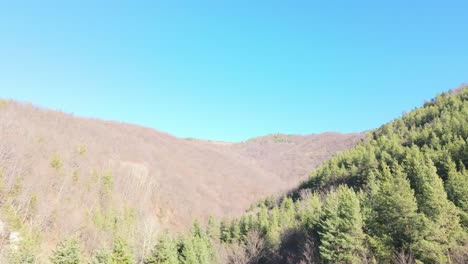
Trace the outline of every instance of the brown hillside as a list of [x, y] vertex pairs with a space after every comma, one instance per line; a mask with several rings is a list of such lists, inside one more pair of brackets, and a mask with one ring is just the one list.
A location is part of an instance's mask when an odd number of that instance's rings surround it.
[[[299, 182], [319, 164], [337, 152], [352, 147], [362, 138], [363, 134], [350, 134], [328, 133], [304, 136], [272, 135], [256, 138], [240, 143], [229, 143], [179, 138], [152, 129], [122, 123], [75, 117], [69, 114], [42, 109], [31, 105], [9, 101], [0, 105], [0, 166], [3, 172], [4, 190], [11, 192], [16, 187], [21, 186], [13, 206], [23, 217], [20, 221], [29, 221], [47, 232], [51, 232], [50, 240], [56, 240], [61, 236], [79, 231], [92, 234], [101, 228], [102, 212], [110, 208], [121, 214], [129, 209], [140, 227], [150, 230], [185, 227], [195, 218], [205, 219], [208, 215], [223, 216], [239, 214], [260, 198], [286, 190]], [[100, 239], [88, 234], [86, 243], [97, 246]]]

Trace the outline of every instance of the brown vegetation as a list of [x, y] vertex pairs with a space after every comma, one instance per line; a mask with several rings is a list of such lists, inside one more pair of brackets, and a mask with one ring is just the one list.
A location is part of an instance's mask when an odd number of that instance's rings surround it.
[[[11, 206], [15, 215], [21, 215], [19, 222], [39, 226], [51, 241], [57, 241], [63, 236], [79, 232], [86, 240], [84, 244], [99, 247], [103, 240], [101, 230], [111, 230], [115, 233], [122, 232], [119, 226], [134, 221], [145, 236], [137, 236], [144, 242], [155, 232], [163, 228], [183, 229], [195, 218], [206, 219], [208, 215], [221, 216], [231, 216], [240, 214], [252, 203], [263, 197], [285, 191], [307, 177], [308, 173], [336, 152], [352, 147], [362, 138], [363, 134], [348, 134], [330, 133], [302, 136], [273, 135], [257, 138], [241, 143], [228, 143], [183, 139], [151, 129], [122, 123], [75, 117], [69, 114], [42, 109], [31, 105], [8, 101], [0, 105], [0, 166], [3, 176], [2, 183], [11, 196], [16, 195]], [[115, 215], [119, 215], [119, 224], [108, 220]], [[6, 217], [4, 212], [0, 218]]]

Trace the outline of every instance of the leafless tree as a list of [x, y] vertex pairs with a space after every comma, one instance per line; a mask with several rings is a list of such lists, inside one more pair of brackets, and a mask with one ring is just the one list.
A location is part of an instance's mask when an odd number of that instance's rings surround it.
[[317, 249], [316, 251], [317, 246], [314, 240], [310, 238], [307, 238], [306, 242], [303, 247], [303, 252], [302, 254], [303, 258], [300, 263], [301, 264], [311, 264], [318, 263], [318, 254]]
[[262, 257], [264, 253], [265, 244], [264, 240], [261, 236], [260, 232], [257, 230], [251, 230], [247, 235], [245, 239], [246, 240], [245, 245], [245, 250], [247, 254], [249, 261], [249, 263], [253, 264], [258, 262]]
[[468, 263], [468, 241], [466, 241], [464, 246], [459, 247], [455, 249], [451, 250], [449, 256], [453, 264], [464, 264]]
[[221, 263], [232, 264], [247, 264], [248, 260], [247, 253], [244, 246], [236, 243], [236, 244], [225, 245], [222, 249], [220, 253], [220, 259]]
[[224, 245], [221, 250], [220, 257], [221, 255], [221, 263], [234, 264], [257, 264], [264, 255], [265, 245], [264, 240], [261, 236], [260, 232], [256, 230], [251, 230], [246, 236], [244, 242], [236, 243], [228, 245]]
[[415, 260], [413, 254], [404, 250], [400, 250], [399, 252], [395, 254], [395, 259], [394, 263], [397, 264], [414, 264], [415, 262]]

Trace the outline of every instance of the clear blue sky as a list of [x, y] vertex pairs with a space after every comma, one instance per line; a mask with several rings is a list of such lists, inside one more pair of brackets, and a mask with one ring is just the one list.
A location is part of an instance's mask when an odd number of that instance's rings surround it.
[[351, 132], [372, 129], [419, 105], [436, 94], [468, 81], [468, 1], [204, 1], [193, 1], [56, 1], [1, 1], [0, 6], [0, 97], [11, 98], [83, 116], [129, 122], [155, 128], [178, 136], [231, 141], [240, 141], [252, 137], [276, 132], [305, 134], [329, 131]]

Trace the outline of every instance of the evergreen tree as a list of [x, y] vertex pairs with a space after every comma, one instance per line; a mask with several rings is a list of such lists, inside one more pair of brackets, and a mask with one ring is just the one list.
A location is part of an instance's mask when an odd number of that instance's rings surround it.
[[234, 219], [231, 223], [230, 231], [231, 233], [231, 239], [234, 241], [240, 241], [241, 237], [241, 229], [240, 224], [238, 220]]
[[112, 253], [107, 250], [98, 250], [94, 255], [92, 260], [92, 264], [112, 264]]
[[422, 154], [415, 146], [408, 151], [408, 155], [404, 162], [405, 170], [411, 183], [411, 187], [415, 190], [415, 194], [417, 201], [419, 210], [431, 219], [434, 219], [441, 214], [443, 209], [446, 205], [447, 201], [442, 180], [438, 177], [436, 169], [431, 161], [427, 156]]
[[460, 209], [460, 218], [464, 228], [468, 229], [468, 172], [465, 168], [463, 164], [460, 165], [462, 171], [457, 171], [456, 167], [454, 162], [449, 162], [448, 168], [447, 179], [445, 183], [445, 187], [447, 191], [448, 198]]
[[111, 257], [111, 264], [132, 264], [135, 262], [133, 258], [133, 254], [130, 248], [126, 242], [122, 238], [118, 238], [116, 239], [115, 239]]
[[259, 209], [258, 216], [258, 227], [261, 233], [265, 235], [266, 234], [268, 233], [270, 226], [269, 219], [268, 210], [264, 204], [261, 204]]
[[374, 253], [381, 262], [390, 262], [394, 252], [407, 251], [411, 251], [412, 245], [419, 239], [418, 234], [421, 227], [421, 217], [417, 212], [418, 207], [414, 196], [414, 192], [411, 188], [406, 176], [400, 169], [396, 168], [392, 175], [387, 165], [383, 164], [383, 171], [381, 176], [382, 180], [381, 185], [379, 190], [372, 199], [372, 209], [371, 216], [368, 220], [368, 224], [372, 238], [372, 245]]
[[424, 240], [419, 241], [415, 250], [420, 259], [426, 262], [435, 262], [440, 263], [448, 261], [447, 256], [448, 250], [455, 245], [456, 234], [461, 232], [461, 228], [459, 221], [458, 212], [452, 202], [448, 200], [444, 189], [442, 179], [437, 175], [437, 171], [428, 155], [422, 155], [417, 149], [412, 148], [405, 162], [406, 169], [414, 187], [418, 204], [418, 209], [427, 216], [428, 220], [425, 224], [426, 229], [425, 231]]
[[280, 219], [280, 226], [284, 227], [285, 228], [289, 228], [295, 225], [296, 221], [295, 216], [296, 218], [296, 215], [294, 203], [291, 197], [283, 197], [280, 207], [279, 211]]
[[362, 230], [363, 225], [359, 201], [354, 191], [342, 185], [338, 189], [337, 193], [331, 193], [328, 197], [323, 209], [323, 213], [320, 220], [320, 229], [319, 233], [320, 239], [320, 257], [327, 263], [361, 263], [365, 255], [364, 240], [364, 234]]
[[179, 244], [179, 253], [180, 251], [179, 259], [182, 264], [209, 264], [214, 262], [216, 258], [214, 250], [212, 245], [210, 239], [206, 233], [201, 227], [198, 222], [195, 222], [190, 231], [190, 236], [182, 239]]
[[72, 239], [68, 239], [59, 243], [53, 253], [50, 259], [51, 263], [56, 264], [79, 264], [81, 260], [81, 257], [79, 245], [77, 240], [73, 238]]
[[309, 231], [316, 229], [317, 226], [319, 222], [321, 210], [321, 204], [320, 199], [316, 193], [307, 196], [305, 200], [300, 204], [299, 211], [299, 215], [302, 225]]
[[272, 247], [276, 247], [279, 245], [280, 241], [281, 230], [282, 228], [280, 225], [280, 212], [279, 208], [276, 205], [270, 210], [269, 215], [268, 226], [266, 236], [268, 244]]
[[251, 221], [250, 215], [243, 215], [240, 220], [239, 224], [240, 228], [241, 236], [243, 239], [247, 234], [253, 227], [253, 223]]
[[149, 257], [145, 259], [144, 264], [179, 264], [178, 257], [177, 244], [167, 233], [163, 233], [159, 238], [156, 245], [151, 252]]
[[194, 248], [192, 239], [189, 237], [183, 237], [179, 239], [178, 247], [179, 257], [179, 262], [182, 264], [197, 264], [198, 262], [197, 255]]
[[37, 262], [36, 253], [37, 242], [34, 241], [28, 238], [24, 240], [20, 241], [18, 247], [13, 250], [11, 250], [7, 256], [8, 262], [8, 263], [15, 264], [33, 264]]
[[231, 243], [232, 241], [230, 226], [230, 225], [227, 221], [223, 220], [220, 225], [220, 238], [222, 242], [227, 243]]
[[210, 216], [208, 220], [207, 229], [207, 233], [210, 238], [214, 241], [216, 241], [220, 240], [220, 223], [212, 216]]

